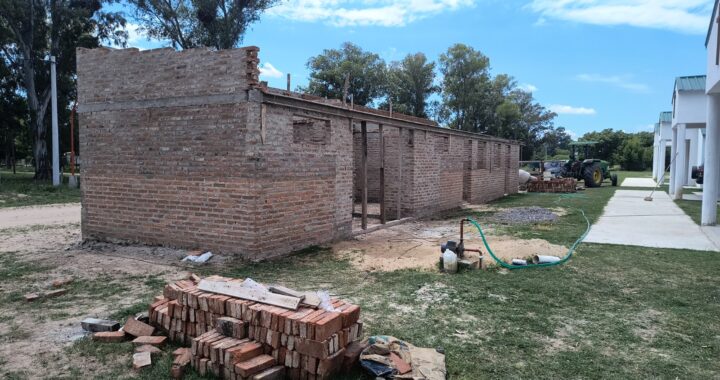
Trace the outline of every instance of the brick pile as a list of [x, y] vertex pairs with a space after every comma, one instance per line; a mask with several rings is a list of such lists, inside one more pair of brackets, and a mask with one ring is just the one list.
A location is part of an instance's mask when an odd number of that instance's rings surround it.
[[[358, 358], [346, 358], [346, 348], [361, 338], [363, 324], [359, 320], [360, 310], [358, 306], [339, 299], [330, 299], [335, 311], [328, 311], [302, 304], [296, 311], [252, 301], [198, 290], [197, 281], [183, 280], [166, 285], [163, 293], [149, 308], [150, 322], [167, 332], [170, 339], [181, 344], [191, 344], [191, 365], [201, 374], [211, 373], [223, 379], [262, 379], [279, 378], [302, 379], [327, 379], [339, 372], [346, 362]], [[215, 277], [220, 280], [232, 280]]]
[[527, 192], [561, 193], [575, 193], [577, 190], [577, 180], [572, 178], [556, 178], [558, 179], [544, 180], [540, 180], [528, 183], [527, 188]]

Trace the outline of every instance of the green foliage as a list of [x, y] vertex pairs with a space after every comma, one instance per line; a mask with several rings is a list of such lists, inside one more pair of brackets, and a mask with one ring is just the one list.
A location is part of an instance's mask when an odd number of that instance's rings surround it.
[[521, 141], [525, 146], [522, 153], [523, 159], [529, 159], [536, 153], [534, 149], [541, 141], [546, 133], [553, 130], [553, 121], [556, 116], [535, 101], [532, 94], [518, 89], [512, 77], [502, 74], [492, 77], [490, 73], [490, 65], [488, 57], [468, 46], [461, 44], [457, 44], [450, 47], [439, 59], [441, 73], [443, 74], [442, 103], [439, 108], [438, 119], [451, 128], [483, 133]]
[[388, 68], [387, 77], [387, 98], [380, 106], [381, 109], [389, 109], [389, 102], [392, 102], [393, 110], [402, 113], [413, 116], [426, 118], [429, 116], [428, 103], [428, 98], [439, 91], [438, 87], [434, 85], [435, 73], [435, 62], [429, 62], [423, 53], [408, 54], [401, 62], [392, 62]]
[[326, 49], [320, 54], [309, 59], [306, 66], [310, 71], [310, 76], [308, 86], [298, 90], [314, 95], [331, 99], [342, 99], [346, 89], [348, 96], [352, 96], [354, 104], [365, 106], [372, 103], [385, 93], [386, 64], [378, 54], [367, 52], [355, 44], [347, 42], [342, 44], [341, 49]]
[[[127, 38], [127, 33], [124, 29], [125, 20], [120, 12], [104, 12], [103, 5], [117, 2], [113, 0], [77, 1], [63, 0], [2, 0], [0, 4], [0, 42], [2, 46], [0, 54], [10, 70], [9, 76], [19, 78], [20, 92], [25, 96], [27, 105], [27, 125], [32, 137], [36, 179], [47, 179], [50, 175], [48, 148], [49, 107], [50, 97], [50, 66], [47, 60], [49, 56], [55, 56], [57, 64], [58, 118], [61, 122], [61, 136], [67, 136], [66, 129], [69, 111], [69, 104], [76, 98], [75, 77], [75, 49], [79, 47], [93, 48], [99, 46], [102, 41], [109, 41], [122, 46]], [[62, 138], [64, 147], [67, 146], [67, 139]], [[27, 141], [20, 138], [17, 142]]]
[[187, 49], [202, 46], [211, 47], [217, 49], [229, 49], [237, 46], [242, 40], [248, 26], [259, 20], [261, 13], [276, 4], [278, 0], [249, 0], [245, 1], [227, 0], [128, 0], [130, 4], [134, 6], [136, 18], [141, 22], [141, 30], [150, 38], [170, 41], [173, 47]]
[[608, 161], [613, 165], [619, 165], [625, 170], [634, 170], [641, 171], [652, 168], [653, 144], [654, 135], [650, 132], [627, 133], [619, 130], [606, 129], [601, 131], [587, 133], [581, 137], [581, 141], [596, 141], [599, 143], [592, 148], [593, 158], [597, 158]]

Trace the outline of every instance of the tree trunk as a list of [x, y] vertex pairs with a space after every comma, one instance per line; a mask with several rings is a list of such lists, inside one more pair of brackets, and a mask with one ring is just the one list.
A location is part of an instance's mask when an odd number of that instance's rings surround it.
[[46, 137], [46, 133], [47, 131], [44, 124], [44, 118], [36, 118], [34, 125], [34, 145], [33, 152], [35, 163], [35, 180], [49, 180], [51, 177], [51, 170], [49, 161]]

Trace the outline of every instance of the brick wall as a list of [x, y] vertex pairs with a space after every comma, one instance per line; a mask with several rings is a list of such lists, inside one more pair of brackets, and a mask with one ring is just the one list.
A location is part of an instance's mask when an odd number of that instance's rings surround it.
[[[351, 235], [353, 194], [358, 195], [359, 133], [353, 134], [352, 119], [359, 132], [359, 119], [381, 115], [379, 111], [352, 110], [305, 99], [300, 106], [273, 101], [269, 91], [258, 85], [257, 47], [218, 51], [196, 49], [177, 52], [170, 49], [149, 50], [78, 49], [78, 88], [80, 103], [80, 142], [83, 153], [81, 196], [83, 238], [131, 241], [236, 254], [260, 260]], [[404, 217], [426, 215], [458, 206], [464, 199], [480, 203], [516, 191], [518, 146], [508, 141], [446, 131], [416, 129], [408, 125], [417, 121], [389, 119], [383, 133], [385, 160], [385, 194], [388, 219], [395, 219], [399, 203]], [[377, 201], [380, 191], [379, 162], [380, 138], [377, 123], [368, 123], [368, 190], [370, 201]], [[486, 144], [487, 164], [481, 164], [480, 153]], [[404, 122], [402, 130], [391, 124]]]

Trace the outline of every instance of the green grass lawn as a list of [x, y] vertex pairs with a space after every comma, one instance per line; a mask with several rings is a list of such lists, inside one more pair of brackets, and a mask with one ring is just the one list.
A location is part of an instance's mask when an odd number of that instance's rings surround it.
[[50, 181], [37, 181], [33, 180], [33, 173], [29, 172], [18, 172], [14, 174], [10, 171], [1, 170], [0, 173], [0, 208], [62, 203], [80, 202], [80, 193], [79, 189], [71, 189], [67, 187], [67, 176], [64, 177], [63, 185], [55, 188]]
[[[543, 379], [594, 378], [631, 379], [662, 378], [704, 379], [717, 378], [720, 368], [720, 324], [716, 323], [720, 310], [720, 290], [717, 279], [720, 257], [717, 253], [593, 244], [581, 244], [575, 256], [565, 265], [546, 269], [466, 271], [453, 275], [430, 271], [404, 270], [393, 272], [366, 272], [355, 269], [348, 261], [336, 258], [327, 248], [309, 249], [294, 256], [269, 262], [252, 264], [238, 262], [227, 265], [221, 270], [200, 269], [200, 273], [252, 278], [264, 282], [277, 282], [300, 289], [326, 289], [361, 305], [366, 334], [393, 335], [419, 346], [444, 348], [449, 379], [517, 378]], [[570, 244], [585, 230], [584, 219], [577, 209], [583, 209], [592, 222], [598, 219], [604, 206], [617, 188], [605, 186], [562, 198], [557, 194], [530, 194], [509, 196], [492, 203], [498, 207], [540, 206], [568, 208], [568, 213], [553, 223], [519, 227], [494, 227], [514, 236], [546, 239], [553, 243]], [[80, 340], [67, 349], [67, 354], [92, 362], [103, 362], [103, 372], [89, 376], [99, 379], [123, 377], [148, 379], [167, 378], [171, 347], [153, 367], [136, 374], [130, 371], [130, 344], [106, 345]], [[21, 281], [26, 265], [0, 272], [9, 281]], [[113, 317], [120, 318], [147, 307], [147, 302], [119, 310]], [[6, 307], [28, 308], [18, 297], [4, 299]], [[488, 212], [471, 215], [486, 227], [490, 222]], [[145, 285], [161, 293], [162, 283], [147, 278]], [[53, 303], [68, 302], [61, 297], [44, 303], [44, 308], [53, 310]], [[352, 379], [373, 379], [358, 372], [346, 377]], [[640, 176], [634, 173], [620, 173], [621, 178]], [[77, 378], [89, 377], [78, 368]]]

